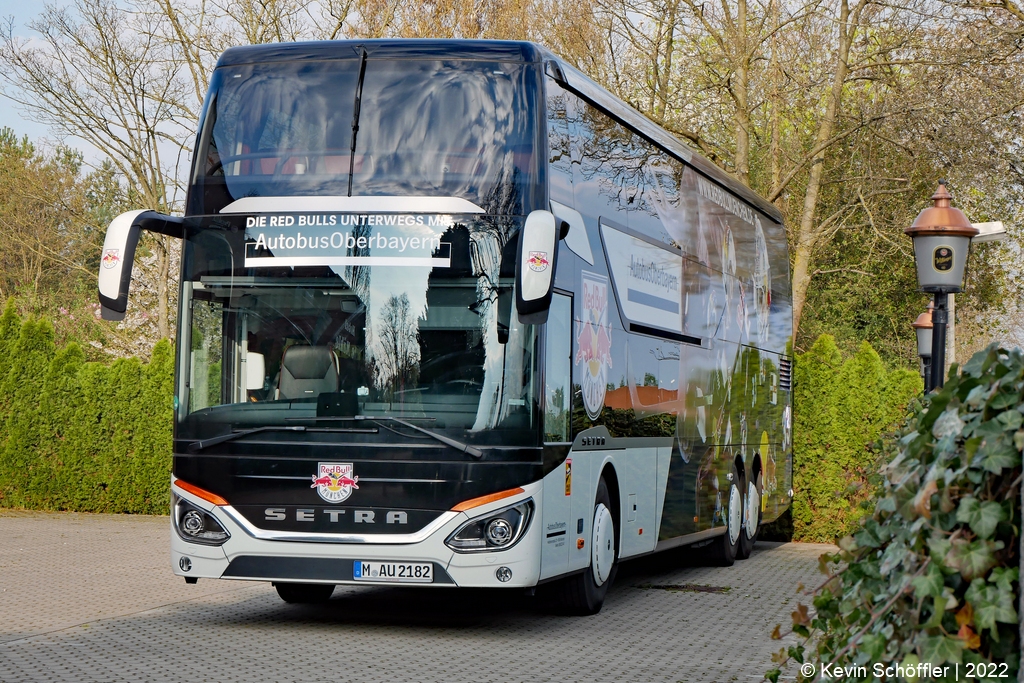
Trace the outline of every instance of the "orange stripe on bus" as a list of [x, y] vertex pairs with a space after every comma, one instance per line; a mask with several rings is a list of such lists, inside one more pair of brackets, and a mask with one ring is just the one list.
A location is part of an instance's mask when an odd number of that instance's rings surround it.
[[222, 506], [229, 505], [228, 501], [217, 495], [201, 488], [178, 479], [174, 481], [174, 485], [187, 492], [215, 505]]
[[516, 488], [507, 490], [475, 498], [463, 502], [453, 507], [452, 511], [461, 512], [509, 497], [524, 493], [524, 488]]

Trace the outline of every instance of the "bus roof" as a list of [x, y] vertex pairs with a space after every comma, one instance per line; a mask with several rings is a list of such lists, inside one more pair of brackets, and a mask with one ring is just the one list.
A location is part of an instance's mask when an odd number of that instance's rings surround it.
[[281, 61], [340, 59], [354, 59], [364, 47], [372, 58], [411, 59], [438, 58], [527, 62], [546, 62], [548, 74], [599, 109], [670, 153], [702, 174], [716, 182], [776, 222], [782, 224], [782, 214], [775, 206], [731, 176], [660, 126], [604, 88], [567, 62], [540, 45], [524, 41], [441, 39], [368, 39], [265, 44], [233, 47], [225, 51], [216, 66], [223, 66]]
[[364, 47], [370, 57], [399, 59], [438, 58], [527, 62], [540, 62], [551, 53], [532, 43], [517, 41], [435, 39], [372, 39], [364, 40], [314, 41], [290, 43], [278, 43], [232, 47], [225, 51], [218, 61], [217, 66], [280, 61], [320, 60], [331, 59], [349, 59], [357, 56]]

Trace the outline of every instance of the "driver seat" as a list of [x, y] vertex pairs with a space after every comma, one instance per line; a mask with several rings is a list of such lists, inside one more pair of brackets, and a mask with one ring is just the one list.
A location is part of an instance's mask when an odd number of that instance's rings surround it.
[[327, 346], [293, 345], [286, 349], [282, 358], [277, 393], [277, 398], [284, 399], [313, 398], [322, 393], [338, 392], [339, 376], [339, 361], [333, 350]]

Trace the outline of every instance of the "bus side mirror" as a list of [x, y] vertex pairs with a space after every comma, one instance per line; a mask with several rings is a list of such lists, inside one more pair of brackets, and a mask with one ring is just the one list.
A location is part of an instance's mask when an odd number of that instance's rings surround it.
[[546, 322], [552, 295], [556, 250], [560, 232], [553, 214], [547, 211], [537, 210], [528, 215], [520, 234], [518, 258], [516, 262], [516, 306], [520, 321], [525, 324], [541, 324]]
[[181, 238], [183, 231], [183, 218], [166, 216], [147, 210], [137, 210], [124, 213], [113, 219], [106, 232], [101, 259], [98, 284], [102, 318], [106, 320], [119, 321], [124, 319], [126, 311], [134, 258], [141, 230], [146, 230]]

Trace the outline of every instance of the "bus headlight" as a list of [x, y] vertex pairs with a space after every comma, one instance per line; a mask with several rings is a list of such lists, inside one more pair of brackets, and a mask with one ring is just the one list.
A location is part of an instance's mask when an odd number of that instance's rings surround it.
[[179, 497], [174, 495], [174, 526], [180, 538], [188, 542], [209, 545], [222, 545], [230, 536], [220, 523], [211, 515]]
[[464, 523], [444, 541], [448, 547], [457, 552], [484, 552], [504, 550], [513, 546], [523, 537], [532, 517], [534, 506], [533, 500], [529, 499], [515, 505], [500, 509], [472, 519]]

